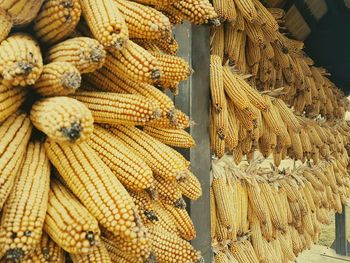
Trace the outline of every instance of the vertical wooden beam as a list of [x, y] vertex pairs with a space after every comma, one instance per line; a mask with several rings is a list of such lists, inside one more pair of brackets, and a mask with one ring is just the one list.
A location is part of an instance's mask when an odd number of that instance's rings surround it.
[[332, 245], [331, 247], [335, 250], [338, 255], [347, 256], [348, 256], [350, 252], [349, 247], [349, 243], [347, 239], [347, 229], [346, 210], [346, 206], [342, 204], [343, 212], [342, 214], [335, 213], [335, 229], [336, 235], [335, 240]]
[[209, 77], [210, 69], [210, 31], [209, 27], [203, 26], [195, 26], [185, 23], [175, 29], [175, 37], [181, 46], [178, 55], [185, 58], [192, 66], [194, 73], [190, 79], [182, 84], [179, 91], [179, 95], [175, 97], [175, 105], [190, 116], [191, 120], [194, 122], [189, 131], [196, 141], [198, 145], [194, 148], [186, 151], [181, 151], [191, 162], [191, 168], [194, 174], [198, 177], [203, 189], [203, 193], [202, 197], [194, 202], [188, 202], [188, 211], [193, 221], [197, 231], [197, 237], [191, 243], [201, 252], [205, 262], [212, 262], [212, 256], [210, 229], [210, 199], [209, 195], [210, 183], [210, 173], [211, 163], [209, 133], [209, 103], [210, 93], [209, 89], [210, 81]]

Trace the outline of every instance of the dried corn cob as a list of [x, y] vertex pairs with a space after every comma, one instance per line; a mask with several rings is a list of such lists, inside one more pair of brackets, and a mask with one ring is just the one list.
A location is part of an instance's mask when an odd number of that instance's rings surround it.
[[99, 154], [100, 158], [104, 161], [111, 170], [118, 178], [121, 183], [128, 189], [139, 191], [143, 189], [152, 189], [154, 178], [151, 169], [147, 166], [145, 162], [131, 151], [119, 140], [104, 128], [97, 126], [94, 127], [94, 132], [87, 142], [94, 151]]
[[157, 119], [151, 121], [147, 123], [148, 126], [161, 128], [168, 129], [184, 129], [189, 128], [191, 124], [193, 124], [187, 115], [183, 112], [177, 109], [174, 109], [167, 113], [167, 115]]
[[227, 135], [225, 139], [225, 144], [229, 150], [232, 150], [237, 147], [239, 141], [238, 134], [239, 126], [239, 122], [235, 112], [235, 109], [231, 106], [230, 101], [227, 108], [228, 112], [228, 130]]
[[19, 114], [15, 113], [8, 118], [1, 124], [0, 129], [0, 209], [2, 208], [13, 186], [16, 179], [16, 175], [21, 167], [22, 160], [23, 160], [27, 145], [31, 134], [32, 128], [29, 118], [26, 117], [25, 114]]
[[187, 197], [192, 200], [197, 200], [202, 194], [202, 190], [201, 185], [198, 179], [195, 175], [190, 172], [189, 171], [187, 177], [182, 180], [180, 180], [178, 181], [178, 185], [183, 195]]
[[213, 106], [215, 110], [213, 113], [214, 115], [214, 112], [221, 112], [226, 106], [226, 101], [224, 87], [223, 72], [222, 61], [220, 57], [216, 55], [211, 55], [210, 58], [210, 77], [211, 75], [210, 82], [211, 98], [212, 106]]
[[125, 44], [129, 37], [128, 28], [122, 15], [118, 8], [113, 0], [103, 0], [103, 2], [96, 0], [81, 0], [80, 2], [82, 7], [83, 15], [92, 33], [97, 40], [105, 47], [109, 47], [117, 49], [123, 48]]
[[237, 7], [240, 11], [245, 19], [252, 23], [258, 20], [258, 14], [253, 2], [254, 1], [248, 0], [249, 1], [241, 0], [236, 0], [235, 3]]
[[268, 208], [266, 204], [265, 202], [264, 204], [261, 194], [261, 190], [258, 183], [257, 182], [253, 177], [250, 181], [245, 184], [247, 190], [249, 201], [250, 206], [255, 215], [262, 225], [268, 224], [267, 223], [267, 221], [271, 221], [270, 216], [268, 212]]
[[73, 97], [85, 104], [91, 112], [95, 122], [100, 123], [106, 123], [114, 125], [118, 124], [137, 125], [143, 125], [153, 119], [159, 117], [160, 114], [157, 102], [139, 95], [129, 94], [120, 94], [108, 92], [98, 92], [83, 91], [74, 93]]
[[37, 15], [43, 2], [43, 0], [28, 0], [30, 1], [24, 0], [1, 0], [0, 3], [0, 8], [8, 12], [12, 18], [15, 26], [23, 26], [30, 23]]
[[[30, 85], [34, 84], [39, 77], [41, 73], [43, 65], [41, 53], [38, 43], [30, 36], [22, 33], [19, 33], [12, 35], [0, 43], [0, 73], [2, 76], [4, 81], [14, 86], [23, 86]], [[1, 8], [1, 2], [0, 5]]]
[[184, 209], [186, 205], [182, 197], [182, 193], [178, 185], [175, 180], [164, 180], [166, 179], [156, 177], [155, 186], [158, 196], [162, 203]]
[[92, 72], [102, 67], [105, 61], [106, 53], [102, 45], [96, 40], [91, 38], [85, 37], [76, 37], [59, 43], [50, 48], [47, 54], [47, 62], [69, 62], [73, 64], [82, 74]]
[[156, 257], [158, 262], [167, 262], [172, 263], [172, 262], [176, 263], [181, 262], [200, 262], [201, 257], [200, 252], [196, 251], [189, 243], [183, 240], [177, 236], [165, 230], [159, 226], [153, 226], [148, 229], [150, 237], [152, 250], [154, 251]]
[[98, 89], [108, 92], [124, 93], [129, 94], [138, 94], [150, 99], [157, 101], [159, 105], [161, 111], [164, 116], [169, 113], [174, 109], [174, 104], [172, 100], [165, 94], [161, 91], [151, 85], [144, 83], [140, 83], [129, 80], [127, 77], [120, 75], [106, 67], [102, 67], [102, 68], [92, 73], [85, 76], [84, 80]]
[[79, 88], [81, 83], [81, 79], [80, 72], [76, 69], [74, 65], [66, 62], [55, 62], [47, 64], [43, 68], [42, 73], [40, 77], [36, 82], [34, 86], [35, 91], [41, 95], [46, 97], [51, 96], [59, 96], [68, 95], [73, 93]]
[[59, 246], [44, 232], [43, 233], [40, 243], [36, 248], [34, 252], [26, 256], [21, 262], [28, 263], [65, 263], [65, 257], [63, 249]]
[[97, 246], [95, 246], [91, 252], [87, 254], [72, 254], [71, 257], [73, 263], [92, 263], [97, 262], [106, 263], [110, 263], [112, 262], [107, 250], [103, 243], [102, 242]]
[[245, 240], [240, 243], [233, 243], [230, 249], [231, 252], [234, 258], [240, 262], [243, 262], [258, 263], [259, 261], [250, 242], [246, 240]]
[[162, 203], [158, 201], [157, 200], [154, 204], [154, 210], [156, 214], [159, 221], [155, 222], [155, 225], [157, 225], [169, 232], [174, 234], [178, 235], [178, 231], [176, 227], [176, 225], [173, 218], [172, 217], [165, 209]]
[[227, 20], [229, 22], [234, 23], [237, 17], [237, 13], [236, 8], [234, 1], [216, 0], [214, 1], [213, 2], [213, 6], [215, 10], [220, 18], [220, 20], [225, 21]]
[[52, 180], [51, 183], [47, 213], [45, 221], [44, 229], [55, 242], [66, 251], [73, 254], [84, 254], [92, 252], [94, 248], [100, 242], [100, 231], [96, 220], [65, 186], [60, 183], [56, 180]]
[[147, 126], [143, 127], [143, 131], [155, 138], [161, 142], [170, 146], [184, 148], [190, 148], [195, 146], [195, 142], [191, 135], [184, 130], [176, 129], [165, 129]]
[[215, 254], [214, 258], [214, 262], [217, 263], [227, 263], [231, 262], [227, 256], [223, 251], [219, 251]]
[[251, 234], [252, 234], [251, 238], [251, 242], [257, 257], [259, 260], [260, 261], [265, 260], [266, 256], [264, 245], [263, 238], [260, 227], [260, 223], [257, 217], [253, 214], [251, 220], [252, 220], [250, 225], [251, 229]]
[[69, 36], [73, 31], [77, 25], [79, 21], [81, 13], [81, 6], [79, 0], [47, 0], [43, 5], [38, 15], [35, 19], [34, 26], [34, 30], [36, 35], [39, 40], [46, 43], [53, 44], [58, 42]]
[[138, 129], [134, 127], [120, 126], [111, 127], [110, 131], [121, 140], [131, 148], [134, 153], [141, 156], [144, 160], [150, 167], [155, 174], [165, 179], [178, 179], [184, 177], [186, 173], [187, 165], [185, 160], [177, 155], [176, 151], [158, 141], [147, 134]]
[[164, 208], [172, 217], [175, 223], [176, 227], [178, 231], [178, 235], [182, 238], [188, 241], [193, 240], [196, 236], [196, 231], [194, 227], [193, 223], [190, 217], [185, 209], [181, 209], [165, 204], [164, 203]]
[[34, 126], [46, 134], [50, 139], [60, 142], [80, 142], [86, 140], [90, 136], [93, 131], [93, 118], [91, 113], [87, 107], [82, 103], [74, 99], [66, 97], [53, 97], [40, 100], [35, 103], [31, 109], [30, 118]]
[[106, 238], [103, 237], [102, 240], [103, 240], [103, 244], [106, 248], [109, 254], [110, 258], [112, 262], [124, 263], [128, 263], [132, 261], [129, 257], [120, 251], [121, 250], [117, 248], [114, 243]]
[[268, 103], [270, 108], [268, 112], [263, 112], [263, 118], [266, 122], [270, 128], [275, 134], [279, 136], [282, 135], [283, 131], [281, 131], [287, 128], [283, 126], [280, 125], [284, 123], [283, 122], [280, 117], [279, 112], [277, 114], [277, 108], [274, 107], [271, 100], [269, 96], [264, 95], [263, 97], [266, 103]]
[[0, 42], [4, 40], [8, 35], [10, 32], [13, 25], [13, 21], [12, 18], [9, 13], [8, 13], [4, 10], [1, 7], [0, 10], [0, 33]]
[[0, 79], [0, 122], [4, 121], [7, 118], [14, 113], [15, 113], [25, 100], [26, 96], [27, 96], [28, 90], [23, 88], [24, 87], [12, 87], [11, 85], [3, 83], [1, 77]]
[[[115, 176], [92, 149], [85, 143], [70, 145], [60, 145], [47, 139], [45, 146], [50, 160], [72, 191], [80, 200], [91, 214], [96, 217], [100, 224], [110, 231], [113, 231], [116, 235], [120, 235], [128, 239], [132, 240], [136, 239], [138, 235], [142, 235], [144, 231], [141, 231], [142, 225], [137, 215], [136, 208], [127, 192]], [[77, 176], [70, 176], [73, 174]]]
[[19, 261], [26, 255], [34, 251], [35, 247], [39, 244], [41, 238], [47, 206], [49, 188], [50, 168], [49, 162], [44, 149], [39, 142], [34, 143], [29, 143], [21, 170], [18, 175], [18, 178], [11, 193], [6, 201], [1, 218], [0, 239], [0, 254], [5, 254], [4, 258], [7, 260]]
[[285, 124], [291, 129], [295, 132], [296, 132], [300, 131], [301, 127], [301, 126], [298, 120], [292, 112], [287, 106], [281, 99], [275, 99], [273, 102], [273, 104], [278, 110]]
[[224, 42], [225, 34], [224, 25], [219, 25], [221, 26], [211, 28], [211, 55], [214, 55], [220, 57], [222, 61], [224, 59], [224, 55], [225, 41]]
[[113, 71], [122, 76], [124, 76], [134, 81], [139, 82], [144, 82], [152, 84], [160, 78], [162, 74], [158, 66], [158, 63], [155, 57], [154, 57], [147, 51], [140, 46], [130, 40], [125, 43], [124, 48], [119, 51], [113, 50], [113, 52], [107, 56], [106, 61], [104, 65], [108, 70]]
[[125, 20], [129, 33], [130, 38], [153, 39], [159, 39], [163, 37], [169, 37], [171, 32], [171, 25], [169, 19], [163, 14], [155, 9], [151, 7], [130, 1], [120, 0], [114, 0], [115, 6], [119, 9]]

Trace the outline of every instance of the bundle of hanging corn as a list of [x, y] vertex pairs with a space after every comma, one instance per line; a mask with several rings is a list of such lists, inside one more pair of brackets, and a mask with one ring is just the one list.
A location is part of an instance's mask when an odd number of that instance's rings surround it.
[[196, 24], [218, 24], [217, 14], [208, 0], [139, 0], [135, 1], [105, 0], [0, 0], [0, 215], [0, 256], [4, 261], [23, 262], [64, 262], [68, 254], [73, 262], [199, 262], [202, 256], [188, 243], [197, 235], [185, 207], [184, 196], [194, 200], [201, 196], [201, 187], [198, 180], [189, 169], [189, 162], [172, 147], [190, 148], [196, 144], [193, 139], [184, 129], [190, 126], [189, 117], [174, 107], [174, 102], [162, 92], [168, 88], [176, 91], [178, 83], [188, 78], [192, 71], [188, 63], [176, 55], [178, 45], [172, 33], [172, 21], [187, 20]]
[[212, 244], [216, 263], [227, 262], [257, 262], [286, 262], [295, 261], [296, 257], [303, 251], [310, 248], [320, 237], [320, 224], [330, 224], [329, 214], [336, 212], [342, 213], [342, 204], [346, 204], [347, 200], [350, 196], [350, 178], [347, 172], [347, 167], [349, 160], [348, 156], [345, 152], [339, 158], [321, 162], [317, 165], [307, 166], [303, 165], [290, 171], [266, 168], [260, 164], [258, 160], [251, 164], [238, 167], [234, 165], [230, 156], [225, 156], [220, 160], [213, 162], [211, 194]]
[[213, 5], [223, 22], [220, 27], [212, 28], [212, 45], [211, 54], [219, 57], [221, 64], [233, 66], [241, 75], [249, 77], [249, 84], [260, 91], [273, 91], [274, 96], [281, 98], [289, 105], [294, 107], [295, 112], [299, 115], [304, 114], [310, 118], [320, 114], [329, 119], [342, 119], [345, 112], [349, 107], [349, 102], [344, 95], [327, 77], [328, 73], [324, 69], [314, 66], [314, 61], [306, 55], [303, 49], [303, 42], [288, 38], [284, 33], [285, 14], [283, 10], [275, 8], [266, 9], [259, 0], [237, 0], [233, 1], [221, 0], [214, 0]]

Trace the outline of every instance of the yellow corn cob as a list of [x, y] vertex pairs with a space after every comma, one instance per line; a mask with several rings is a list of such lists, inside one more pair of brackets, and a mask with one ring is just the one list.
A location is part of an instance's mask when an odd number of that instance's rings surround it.
[[183, 179], [178, 181], [178, 185], [183, 195], [187, 197], [192, 200], [197, 200], [202, 194], [202, 190], [201, 185], [198, 179], [194, 174], [189, 171], [187, 176]]
[[196, 237], [196, 231], [194, 227], [193, 223], [190, 217], [185, 209], [181, 209], [165, 204], [163, 205], [164, 209], [170, 214], [173, 219], [175, 223], [175, 225], [178, 231], [179, 236], [184, 239], [189, 241], [192, 240]]
[[224, 86], [225, 91], [236, 107], [240, 110], [245, 110], [249, 108], [251, 104], [246, 93], [237, 86], [237, 82], [234, 74], [228, 66], [224, 66], [223, 68], [223, 72]]
[[143, 234], [142, 225], [138, 217], [134, 203], [128, 193], [115, 176], [94, 151], [85, 143], [70, 145], [58, 145], [57, 143], [47, 140], [45, 144], [49, 159], [56, 168], [71, 190], [80, 200], [91, 214], [96, 217], [100, 224], [117, 235], [120, 235], [132, 240]]
[[138, 191], [152, 188], [154, 179], [151, 169], [147, 166], [145, 162], [131, 151], [130, 151], [128, 147], [105, 129], [96, 125], [93, 134], [87, 142], [93, 150], [94, 150], [117, 177], [120, 182], [128, 189]]
[[173, 109], [164, 116], [160, 118], [151, 121], [147, 123], [148, 126], [161, 128], [168, 129], [184, 129], [188, 128], [193, 124], [189, 117], [183, 112], [177, 109]]
[[76, 37], [59, 43], [50, 48], [48, 52], [47, 57], [48, 62], [69, 62], [73, 64], [82, 74], [92, 72], [102, 67], [105, 61], [106, 53], [102, 45], [96, 40], [91, 38], [85, 37]]
[[246, 263], [244, 262], [254, 263], [258, 263], [259, 261], [250, 242], [246, 240], [245, 240], [240, 243], [233, 243], [230, 249], [231, 252], [234, 258], [239, 262]]
[[251, 229], [251, 242], [257, 257], [258, 257], [259, 261], [261, 261], [265, 259], [266, 257], [264, 246], [263, 237], [261, 231], [259, 219], [253, 214], [252, 216], [250, 225]]
[[121, 140], [131, 148], [134, 153], [141, 156], [144, 160], [150, 167], [155, 174], [167, 180], [176, 178], [178, 179], [184, 177], [187, 168], [187, 162], [177, 154], [175, 150], [163, 144], [135, 127], [125, 126], [119, 126], [111, 127], [110, 131]]
[[74, 94], [73, 97], [82, 102], [90, 109], [95, 122], [100, 123], [116, 124], [139, 125], [143, 125], [153, 119], [159, 117], [159, 109], [157, 102], [139, 95], [129, 94], [120, 94], [108, 92], [98, 92], [82, 91]]
[[1, 124], [0, 129], [0, 209], [2, 208], [13, 186], [16, 179], [16, 175], [21, 167], [21, 165], [31, 133], [32, 127], [29, 119], [23, 114], [19, 114], [15, 113], [8, 118]]
[[4, 40], [8, 35], [10, 32], [13, 25], [13, 21], [12, 18], [9, 13], [8, 13], [4, 10], [1, 7], [0, 10], [0, 33], [0, 42]]
[[198, 0], [200, 1], [192, 0], [180, 0], [165, 8], [170, 14], [176, 15], [180, 14], [182, 18], [191, 22], [191, 23], [199, 25], [199, 24], [220, 25], [219, 18], [218, 20], [218, 15], [215, 11], [213, 6], [211, 5], [209, 1], [205, 0]]
[[119, 75], [124, 76], [133, 80], [139, 82], [153, 83], [161, 77], [161, 72], [158, 66], [158, 62], [154, 56], [140, 46], [133, 42], [129, 40], [125, 44], [124, 48], [119, 51], [113, 50], [113, 52], [107, 56], [106, 61], [104, 65], [108, 70], [113, 71]]
[[215, 201], [215, 197], [212, 186], [211, 188], [210, 186], [210, 213], [211, 225], [210, 223], [211, 229], [211, 236], [212, 240], [213, 240], [216, 233], [216, 225], [218, 220], [216, 216], [217, 212]]
[[11, 85], [3, 83], [1, 77], [0, 80], [0, 122], [4, 121], [7, 118], [14, 113], [15, 113], [25, 100], [28, 90], [22, 87], [12, 87]]
[[296, 132], [300, 131], [301, 127], [301, 126], [298, 120], [292, 112], [281, 99], [275, 99], [273, 102], [273, 104], [278, 110], [285, 124], [291, 129], [295, 132]]
[[[254, 65], [258, 65], [261, 59], [261, 55], [260, 48], [258, 44], [248, 39], [247, 41], [246, 54], [247, 62], [249, 66], [253, 67]], [[257, 74], [252, 74], [255, 75]]]
[[123, 48], [125, 44], [129, 37], [128, 28], [125, 22], [124, 18], [121, 13], [118, 9], [113, 0], [103, 0], [103, 2], [96, 0], [80, 0], [84, 17], [92, 33], [97, 40], [105, 47], [110, 47], [114, 48], [119, 49]]
[[286, 127], [282, 125], [283, 123], [280, 116], [277, 111], [277, 110], [272, 103], [270, 98], [268, 96], [264, 95], [263, 97], [265, 101], [269, 104], [269, 111], [267, 112], [263, 112], [263, 118], [264, 120], [270, 128], [276, 135], [281, 136], [286, 128]]
[[210, 82], [211, 98], [212, 106], [213, 106], [215, 110], [213, 113], [214, 115], [214, 112], [221, 112], [226, 106], [226, 101], [224, 87], [223, 74], [222, 61], [220, 57], [216, 55], [211, 55], [210, 58], [210, 77], [211, 75]]
[[130, 38], [153, 39], [158, 39], [164, 37], [169, 37], [171, 33], [171, 25], [169, 19], [163, 14], [155, 9], [154, 8], [130, 1], [114, 0], [114, 4], [123, 16], [125, 20], [129, 33]]
[[39, 77], [41, 73], [43, 65], [40, 48], [38, 44], [31, 36], [19, 33], [12, 35], [0, 43], [0, 73], [2, 76], [4, 81], [14, 86], [23, 86], [30, 85], [34, 84]]
[[170, 81], [181, 81], [185, 80], [191, 75], [192, 71], [187, 61], [182, 58], [170, 55], [164, 54], [158, 54], [153, 52], [152, 55], [157, 59], [159, 68], [162, 73], [160, 78], [159, 79], [159, 83]]
[[225, 28], [224, 37], [224, 52], [228, 57], [231, 63], [238, 63], [241, 47], [244, 44], [245, 40], [245, 33], [239, 30], [238, 25], [238, 19], [234, 26], [231, 24], [226, 24]]
[[159, 226], [171, 233], [178, 235], [179, 234], [177, 228], [176, 229], [176, 224], [173, 217], [166, 211], [163, 205], [160, 201], [156, 201], [153, 205], [154, 206], [154, 210], [158, 219], [154, 224]]
[[106, 263], [110, 263], [112, 262], [107, 250], [103, 243], [101, 242], [99, 245], [94, 247], [92, 251], [87, 254], [72, 254], [70, 255], [73, 262], [74, 263], [93, 263], [97, 262]]
[[214, 262], [217, 263], [227, 263], [231, 262], [227, 256], [223, 251], [219, 251], [215, 254], [214, 258]]
[[147, 50], [151, 45], [156, 47], [167, 54], [172, 55], [176, 55], [178, 51], [179, 47], [178, 43], [177, 42], [174, 37], [163, 37], [163, 38], [152, 40], [148, 40], [140, 39], [135, 41]]
[[228, 113], [228, 128], [227, 135], [225, 139], [225, 143], [227, 147], [229, 150], [233, 150], [238, 144], [238, 138], [239, 122], [235, 112], [235, 110], [231, 105], [230, 101], [227, 103], [229, 103], [227, 107]]
[[222, 61], [224, 58], [225, 41], [224, 40], [225, 36], [225, 32], [224, 25], [219, 25], [221, 26], [213, 27], [211, 29], [211, 55], [214, 55], [220, 57]]
[[80, 72], [76, 69], [74, 65], [66, 62], [55, 62], [47, 64], [43, 68], [42, 73], [40, 77], [36, 82], [34, 86], [35, 91], [41, 95], [46, 97], [49, 96], [59, 96], [68, 95], [73, 93], [79, 88], [81, 83], [81, 79]]
[[93, 131], [93, 118], [89, 109], [82, 103], [74, 99], [66, 97], [53, 97], [40, 100], [35, 103], [31, 109], [30, 118], [34, 126], [46, 134], [50, 139], [60, 142], [80, 142], [88, 139]]
[[[155, 190], [154, 192], [150, 191], [130, 191], [129, 189], [129, 193], [133, 200], [133, 201], [137, 207], [140, 216], [143, 223], [146, 227], [149, 225], [159, 221], [159, 217], [155, 210], [154, 200], [152, 200], [154, 194], [157, 198]], [[152, 199], [151, 197], [150, 195], [152, 195]]]
[[108, 244], [113, 245], [114, 249], [119, 251], [123, 257], [130, 260], [130, 262], [150, 262], [154, 258], [154, 254], [151, 250], [151, 244], [148, 233], [141, 237], [139, 239], [137, 242], [134, 242], [123, 238], [123, 237], [115, 235], [111, 232], [103, 230], [104, 239], [105, 238], [109, 240]]
[[165, 230], [159, 226], [151, 226], [148, 230], [150, 236], [151, 244], [152, 249], [154, 252], [158, 262], [178, 263], [179, 262], [200, 262], [201, 258], [201, 254], [197, 251], [187, 242], [183, 240], [179, 237]]
[[234, 1], [216, 0], [212, 2], [214, 3], [213, 4], [214, 8], [220, 18], [221, 21], [226, 21], [234, 23], [237, 17], [237, 13], [236, 8]]
[[[224, 242], [228, 240], [228, 228], [223, 225], [220, 221], [220, 220], [216, 219], [218, 220], [215, 222], [214, 222], [216, 226], [215, 227], [216, 231], [215, 232], [215, 239], [220, 243]], [[216, 218], [220, 218], [219, 217], [217, 214], [216, 217]], [[233, 235], [236, 233], [231, 233], [233, 237]], [[232, 237], [231, 239], [233, 239]]]
[[0, 9], [2, 9], [8, 12], [12, 18], [15, 26], [23, 26], [30, 23], [37, 15], [43, 2], [43, 0], [28, 0], [30, 1], [24, 0], [1, 0], [0, 3]]
[[267, 209], [266, 203], [263, 202], [261, 195], [261, 190], [259, 186], [259, 185], [255, 179], [251, 179], [250, 181], [245, 184], [246, 186], [247, 191], [250, 205], [252, 210], [262, 225], [268, 224], [267, 223], [267, 221], [271, 221], [270, 216], [268, 212], [268, 207]]
[[307, 130], [306, 128], [306, 132], [307, 132], [310, 139], [311, 144], [318, 147], [322, 147], [323, 146], [323, 142], [319, 136], [316, 130], [313, 126], [308, 126]]
[[236, 211], [228, 206], [233, 205], [230, 201], [233, 194], [231, 190], [233, 189], [228, 187], [229, 186], [226, 178], [222, 176], [217, 175], [218, 178], [216, 178], [214, 173], [214, 177], [212, 182], [212, 186], [215, 197], [216, 204], [216, 208], [220, 221], [223, 225], [225, 227], [229, 229], [236, 229], [235, 215]]
[[100, 232], [97, 221], [75, 197], [67, 188], [56, 180], [53, 180], [51, 183], [47, 213], [44, 226], [44, 229], [54, 241], [66, 251], [73, 254], [87, 253], [92, 252], [94, 247], [99, 244], [100, 238]]
[[184, 130], [176, 129], [166, 129], [147, 126], [143, 127], [144, 132], [145, 132], [155, 138], [161, 142], [170, 146], [184, 148], [190, 148], [195, 146], [195, 142], [191, 135]]
[[304, 153], [306, 152], [307, 153], [311, 153], [312, 147], [309, 136], [308, 135], [305, 130], [306, 129], [301, 129], [300, 134], [300, 136], [301, 140]]
[[52, 44], [56, 43], [69, 36], [73, 31], [77, 25], [79, 21], [81, 13], [81, 6], [79, 0], [66, 0], [62, 1], [58, 0], [49, 0], [44, 3], [38, 15], [35, 19], [34, 26], [34, 30], [37, 37], [40, 41], [47, 43]]
[[295, 158], [301, 160], [303, 157], [303, 149], [301, 139], [302, 141], [301, 135], [300, 137], [300, 132], [296, 132], [288, 129], [291, 140], [291, 147], [293, 151], [294, 155]]
[[223, 108], [220, 112], [216, 112], [215, 109], [211, 109], [212, 119], [213, 131], [212, 138], [214, 141], [214, 146], [213, 151], [219, 158], [223, 156], [225, 152], [225, 139], [227, 135], [228, 125], [228, 115], [227, 106], [223, 104]]
[[166, 180], [162, 178], [157, 178], [156, 176], [155, 187], [158, 195], [161, 202], [167, 204], [184, 209], [186, 205], [183, 199], [182, 198], [182, 193], [180, 189], [175, 180]]
[[163, 115], [170, 113], [170, 111], [174, 109], [174, 104], [172, 100], [166, 95], [161, 91], [154, 87], [148, 84], [144, 83], [139, 83], [132, 81], [125, 77], [120, 75], [106, 67], [102, 67], [102, 68], [92, 73], [85, 76], [84, 78], [88, 83], [92, 85], [98, 89], [108, 92], [124, 93], [129, 94], [137, 94], [156, 101], [158, 102]]
[[44, 149], [39, 142], [29, 144], [27, 150], [23, 165], [18, 175], [18, 178], [5, 204], [1, 218], [0, 239], [0, 254], [5, 254], [4, 258], [7, 260], [19, 261], [27, 254], [31, 253], [40, 242], [47, 206], [49, 188], [50, 168], [49, 162]]
[[253, 2], [254, 1], [248, 0], [249, 1], [241, 0], [236, 0], [235, 3], [237, 7], [240, 11], [245, 19], [252, 23], [256, 21], [258, 17], [258, 14]]
[[38, 244], [34, 252], [26, 256], [21, 262], [28, 263], [65, 263], [65, 257], [63, 249], [59, 246], [44, 232], [41, 238], [40, 244]]
[[266, 49], [265, 39], [264, 34], [262, 30], [260, 25], [256, 23], [253, 23], [245, 21], [245, 26], [244, 26], [246, 30], [247, 36], [249, 39], [251, 41], [255, 43], [260, 47], [262, 48], [262, 51], [265, 51]]

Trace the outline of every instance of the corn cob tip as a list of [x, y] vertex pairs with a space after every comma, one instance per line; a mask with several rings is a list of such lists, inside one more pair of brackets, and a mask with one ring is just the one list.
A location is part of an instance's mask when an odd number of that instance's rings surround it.
[[68, 72], [62, 76], [62, 85], [66, 88], [70, 89], [74, 89], [75, 90], [79, 88], [81, 84], [81, 78], [80, 74], [76, 74], [75, 72]]
[[72, 142], [73, 142], [80, 138], [81, 134], [82, 128], [80, 124], [81, 123], [73, 122], [69, 128], [64, 127], [60, 129], [60, 132]]
[[182, 198], [180, 198], [174, 202], [174, 207], [181, 209], [185, 209], [187, 205], [186, 204], [185, 200], [181, 197]]
[[7, 250], [5, 256], [3, 257], [7, 260], [12, 260], [14, 262], [19, 262], [24, 256], [24, 251], [20, 248], [15, 248]]
[[157, 258], [155, 254], [153, 253], [155, 252], [151, 252], [149, 256], [145, 261], [145, 263], [156, 263], [157, 262]]
[[[95, 62], [99, 62], [105, 59], [105, 52], [103, 48], [100, 47], [102, 46], [97, 45], [99, 46], [95, 46], [91, 51], [90, 56], [91, 61]], [[122, 48], [122, 45], [119, 47]]]
[[144, 214], [147, 218], [149, 220], [152, 222], [157, 221], [159, 221], [159, 219], [157, 215], [154, 211], [148, 210], [146, 210], [145, 209]]
[[215, 18], [213, 19], [209, 19], [207, 24], [210, 26], [214, 26], [217, 27], [221, 25], [220, 19], [219, 18]]
[[151, 76], [152, 80], [157, 80], [161, 77], [161, 73], [160, 70], [156, 69], [153, 69], [151, 73]]
[[157, 189], [153, 187], [148, 187], [150, 188], [145, 189], [146, 193], [149, 195], [152, 200], [157, 200], [158, 198], [158, 193]]

